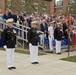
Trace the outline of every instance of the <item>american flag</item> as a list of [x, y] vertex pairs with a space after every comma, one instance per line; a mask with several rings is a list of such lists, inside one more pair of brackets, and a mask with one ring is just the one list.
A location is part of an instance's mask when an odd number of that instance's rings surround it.
[[69, 25], [70, 19], [70, 10], [68, 6], [68, 12], [66, 18], [66, 25]]

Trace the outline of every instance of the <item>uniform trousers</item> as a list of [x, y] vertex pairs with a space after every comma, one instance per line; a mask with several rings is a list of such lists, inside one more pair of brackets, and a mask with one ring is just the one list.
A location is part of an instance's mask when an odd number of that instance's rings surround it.
[[40, 36], [40, 45], [43, 45], [43, 41], [44, 37], [42, 33]]
[[30, 58], [31, 62], [37, 62], [38, 60], [38, 46], [34, 46], [31, 44], [30, 46], [29, 44], [30, 54]]
[[15, 48], [8, 48], [6, 49], [7, 61], [7, 67], [14, 67], [14, 54]]
[[50, 50], [53, 50], [53, 40], [54, 38], [53, 37], [49, 37], [49, 44]]
[[60, 53], [61, 51], [61, 41], [56, 40], [56, 53]]

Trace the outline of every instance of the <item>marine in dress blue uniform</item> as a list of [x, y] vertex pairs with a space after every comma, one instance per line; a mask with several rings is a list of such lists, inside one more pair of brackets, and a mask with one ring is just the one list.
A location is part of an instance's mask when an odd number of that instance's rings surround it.
[[7, 28], [3, 30], [2, 38], [3, 42], [3, 47], [5, 48], [7, 56], [7, 66], [9, 70], [16, 69], [16, 67], [14, 65], [14, 52], [16, 44], [16, 32], [13, 28], [13, 19], [11, 18], [7, 20], [6, 21], [7, 25], [8, 24]]
[[36, 28], [37, 28], [37, 21], [34, 21], [31, 23], [32, 27], [28, 32], [28, 40], [29, 44], [30, 54], [31, 63], [34, 64], [38, 64], [38, 32]]
[[56, 43], [56, 52], [57, 54], [61, 54], [61, 42], [63, 34], [62, 36], [62, 34], [63, 32], [61, 28], [61, 23], [59, 23], [61, 22], [57, 23], [57, 27], [54, 31], [54, 36]]

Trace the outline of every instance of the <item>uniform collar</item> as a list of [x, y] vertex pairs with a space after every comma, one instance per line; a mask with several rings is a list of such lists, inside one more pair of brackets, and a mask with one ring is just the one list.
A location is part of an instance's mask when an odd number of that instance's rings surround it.
[[13, 26], [11, 29], [8, 25], [8, 29], [13, 30]]

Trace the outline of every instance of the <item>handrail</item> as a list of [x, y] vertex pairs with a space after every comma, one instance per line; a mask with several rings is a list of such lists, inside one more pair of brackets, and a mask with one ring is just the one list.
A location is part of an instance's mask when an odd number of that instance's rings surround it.
[[[13, 28], [15, 28], [18, 34], [17, 37], [17, 42], [19, 38], [21, 40], [23, 41], [23, 49], [24, 47], [24, 42], [28, 42], [27, 37], [28, 30], [31, 28], [20, 24], [14, 23], [13, 26]], [[0, 22], [0, 31], [2, 31], [6, 28], [8, 24], [3, 22]], [[42, 42], [43, 42], [41, 46], [38, 42], [38, 47], [42, 48], [44, 50], [44, 32], [40, 31], [38, 32], [41, 33], [43, 35], [43, 39]], [[21, 28], [20, 29], [20, 27], [21, 27]]]

